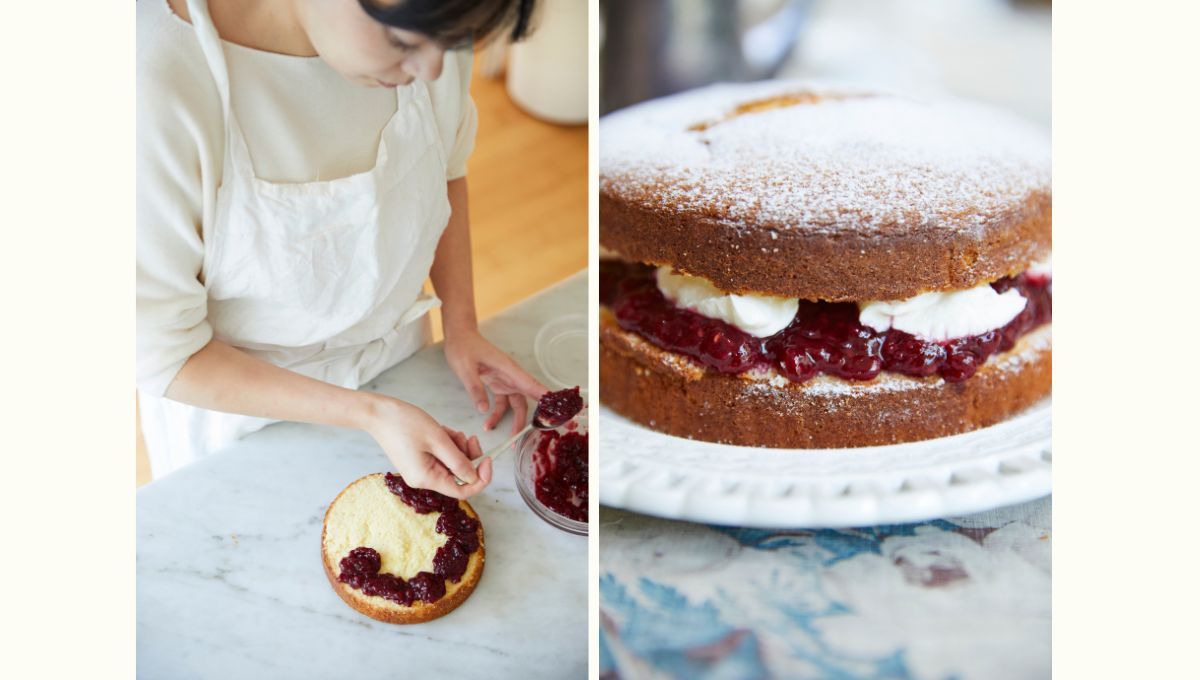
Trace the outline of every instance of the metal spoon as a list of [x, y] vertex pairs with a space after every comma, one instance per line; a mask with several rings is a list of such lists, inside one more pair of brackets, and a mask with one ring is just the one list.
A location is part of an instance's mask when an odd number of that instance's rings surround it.
[[[475, 460], [471, 461], [472, 466], [477, 469], [484, 460], [493, 459], [514, 445], [523, 436], [532, 429], [543, 431], [553, 430], [557, 427], [540, 421], [535, 416], [531, 422], [502, 444], [491, 449]], [[467, 483], [455, 476], [455, 483], [461, 486]]]
[[[538, 408], [535, 409], [531, 422], [502, 444], [493, 448], [477, 459], [472, 462], [472, 466], [477, 469], [484, 460], [494, 459], [517, 442], [522, 437], [532, 429], [543, 431], [553, 430], [565, 424], [578, 415], [578, 412], [566, 421], [553, 424], [543, 420], [544, 416], [542, 409], [543, 401], [539, 401]], [[460, 486], [467, 483], [455, 476], [455, 481]], [[564, 390], [559, 393], [548, 393], [542, 397], [544, 401], [546, 397], [568, 391]]]

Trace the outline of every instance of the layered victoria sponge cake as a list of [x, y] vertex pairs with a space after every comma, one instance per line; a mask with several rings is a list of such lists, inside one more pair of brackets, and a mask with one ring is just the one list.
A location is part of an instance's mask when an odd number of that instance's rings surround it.
[[483, 528], [471, 506], [433, 491], [410, 488], [398, 474], [372, 474], [357, 480], [341, 492], [327, 510], [322, 535], [322, 557], [327, 577], [337, 594], [354, 609], [370, 617], [390, 623], [419, 623], [441, 617], [459, 606], [474, 591], [484, 568]]
[[789, 448], [839, 448], [906, 442], [959, 433], [1002, 421], [1048, 396], [1051, 388], [1051, 169], [1049, 140], [1043, 131], [1011, 115], [957, 100], [927, 100], [845, 87], [780, 81], [706, 88], [634, 106], [603, 118], [600, 129], [601, 352], [600, 393], [602, 403], [639, 423], [669, 434], [722, 443]]

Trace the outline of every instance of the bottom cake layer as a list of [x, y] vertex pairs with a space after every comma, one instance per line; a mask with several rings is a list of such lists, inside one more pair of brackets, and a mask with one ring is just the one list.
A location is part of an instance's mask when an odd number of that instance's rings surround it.
[[902, 443], [956, 434], [994, 424], [1020, 412], [1050, 394], [1052, 353], [1051, 326], [1047, 324], [1021, 337], [1010, 351], [992, 356], [974, 376], [962, 382], [948, 383], [939, 377], [917, 378], [885, 372], [873, 380], [860, 383], [822, 375], [800, 385], [768, 370], [729, 375], [712, 372], [687, 357], [665, 351], [618, 326], [609, 310], [601, 309], [600, 398], [605, 405], [639, 423], [668, 434], [721, 443], [782, 448], [839, 448]]

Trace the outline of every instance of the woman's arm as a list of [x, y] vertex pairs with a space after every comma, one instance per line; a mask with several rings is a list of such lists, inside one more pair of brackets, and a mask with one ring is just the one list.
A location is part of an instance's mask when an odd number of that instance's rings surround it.
[[[442, 302], [442, 324], [445, 338], [478, 331], [473, 286], [471, 246], [469, 226], [468, 196], [466, 178], [462, 177], [447, 182], [447, 191], [451, 208], [450, 218], [438, 245], [430, 272], [430, 278], [437, 293]], [[482, 396], [482, 405], [486, 410], [487, 402], [486, 394], [473, 396]], [[481, 404], [476, 398], [476, 406]]]
[[[491, 481], [491, 469], [488, 461], [481, 465], [477, 473], [450, 433], [423, 411], [412, 404], [380, 394], [351, 390], [316, 380], [266, 362], [214, 339], [189, 358], [167, 389], [167, 398], [204, 408], [245, 415], [355, 428], [368, 432], [378, 442], [402, 476], [414, 486], [433, 489], [456, 498], [466, 498], [481, 490]], [[481, 454], [477, 439], [471, 438], [466, 450], [472, 459]], [[459, 487], [447, 469], [470, 484]]]
[[212, 340], [186, 362], [168, 388], [165, 396], [173, 400], [212, 410], [282, 420], [289, 420], [361, 429], [365, 430], [386, 406], [387, 398], [377, 394], [346, 389], [301, 375], [257, 358], [220, 341]]
[[511, 406], [514, 414], [513, 432], [525, 426], [528, 410], [526, 397], [537, 398], [548, 390], [506, 355], [479, 334], [474, 300], [470, 241], [467, 186], [465, 177], [448, 181], [447, 188], [451, 209], [451, 216], [439, 243], [430, 275], [434, 288], [441, 300], [447, 362], [463, 384], [479, 412], [486, 413], [489, 406], [486, 385], [496, 397], [491, 413], [484, 423], [485, 429], [493, 429]]

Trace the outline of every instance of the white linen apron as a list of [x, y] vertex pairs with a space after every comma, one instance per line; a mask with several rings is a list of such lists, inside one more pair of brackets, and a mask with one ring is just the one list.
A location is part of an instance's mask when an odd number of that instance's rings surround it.
[[[435, 126], [430, 94], [421, 80], [397, 89], [397, 111], [381, 133], [375, 166], [371, 170], [335, 180], [300, 183], [274, 183], [258, 178], [231, 104], [229, 78], [222, 45], [203, 0], [187, 0], [192, 23], [221, 97], [226, 127], [224, 166], [212, 223], [202, 225], [205, 252], [202, 276], [208, 295], [208, 318], [216, 338], [271, 363], [320, 380], [355, 390], [429, 341], [428, 313], [439, 301], [421, 292], [439, 240], [449, 218], [445, 152]], [[154, 476], [160, 477], [275, 421], [206, 410], [142, 393], [139, 400], [143, 430]]]

